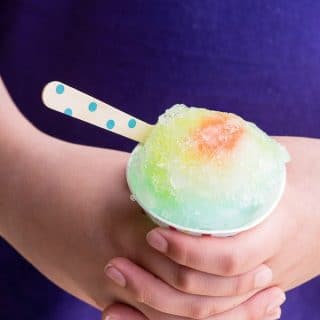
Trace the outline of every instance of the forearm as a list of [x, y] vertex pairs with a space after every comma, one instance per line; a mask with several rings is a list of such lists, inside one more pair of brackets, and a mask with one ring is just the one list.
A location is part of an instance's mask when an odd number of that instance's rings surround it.
[[0, 75], [0, 141], [1, 153], [8, 150], [12, 144], [16, 144], [21, 143], [27, 140], [26, 134], [30, 134], [37, 131], [23, 116], [18, 109], [9, 94]]
[[[294, 222], [296, 216], [302, 213], [304, 221], [299, 227], [300, 237], [309, 238], [309, 247], [306, 252], [312, 255], [313, 265], [308, 264], [308, 270], [312, 276], [320, 274], [320, 244], [319, 240], [320, 228], [320, 207], [319, 203], [320, 193], [320, 185], [319, 181], [320, 177], [320, 139], [312, 138], [288, 137], [277, 137], [280, 143], [286, 146], [292, 158], [288, 165], [287, 182], [286, 188], [292, 196], [289, 199], [288, 210]], [[298, 256], [302, 254], [301, 250], [298, 246]], [[297, 286], [297, 282], [294, 282], [291, 287]], [[309, 270], [317, 270], [314, 274]], [[300, 231], [305, 227], [307, 231]]]
[[89, 289], [82, 289], [74, 278], [70, 279], [69, 274], [74, 274], [74, 260], [81, 259], [82, 251], [89, 252], [86, 258], [81, 264], [76, 266], [78, 275], [82, 269], [84, 274], [95, 267], [100, 269], [92, 271], [92, 276], [97, 277], [103, 274], [102, 270], [108, 259], [112, 258], [115, 254], [112, 243], [113, 239], [110, 235], [114, 232], [121, 232], [115, 226], [115, 218], [119, 219], [127, 213], [133, 203], [129, 198], [129, 194], [125, 181], [126, 153], [71, 144], [41, 134], [33, 149], [24, 160], [22, 165], [17, 168], [16, 179], [11, 179], [11, 186], [6, 194], [9, 209], [3, 219], [2, 236], [30, 262], [53, 281], [63, 288], [90, 303], [95, 304], [84, 291], [96, 292], [104, 283], [100, 281], [99, 287], [92, 281], [88, 282]]
[[[68, 220], [69, 211], [75, 211], [75, 206], [81, 203], [65, 199], [67, 192], [76, 194], [85, 188], [85, 182], [80, 178], [86, 176], [89, 180], [91, 172], [96, 168], [94, 162], [89, 163], [93, 167], [75, 169], [72, 162], [77, 162], [81, 153], [86, 159], [86, 153], [97, 154], [95, 162], [100, 160], [104, 161], [106, 179], [113, 179], [111, 186], [121, 185], [125, 184], [125, 163], [127, 158], [126, 154], [119, 152], [79, 146], [64, 142], [48, 136], [38, 131], [22, 116], [8, 94], [0, 78], [0, 235], [27, 256], [24, 244], [29, 241], [37, 242], [31, 238], [36, 237], [40, 240], [40, 235], [35, 233], [35, 225], [42, 224], [41, 219], [51, 221], [49, 226], [54, 226], [56, 222]], [[118, 194], [112, 194], [113, 188], [104, 194], [114, 199], [118, 198]], [[82, 211], [82, 207], [78, 207], [78, 215]], [[61, 219], [56, 219], [60, 213]], [[62, 229], [63, 225], [55, 227]]]
[[18, 183], [18, 168], [23, 166], [23, 159], [28, 156], [29, 150], [32, 150], [32, 138], [37, 131], [21, 114], [10, 97], [1, 78], [0, 79], [0, 236], [3, 235], [4, 226], [8, 223], [8, 218], [10, 213], [12, 201], [13, 202], [18, 200], [14, 196], [15, 187]]

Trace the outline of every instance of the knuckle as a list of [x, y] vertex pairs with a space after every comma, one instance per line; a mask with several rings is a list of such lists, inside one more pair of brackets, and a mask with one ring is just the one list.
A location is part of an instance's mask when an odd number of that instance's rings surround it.
[[175, 260], [184, 265], [186, 265], [189, 259], [188, 257], [189, 255], [187, 248], [183, 243], [184, 242], [176, 242], [172, 248], [172, 255]]
[[237, 296], [238, 296], [246, 292], [247, 291], [249, 291], [249, 287], [247, 290], [248, 284], [247, 286], [246, 280], [244, 277], [240, 276], [236, 277], [231, 281], [233, 282], [232, 287], [232, 295]]
[[185, 292], [192, 293], [193, 291], [194, 286], [193, 283], [193, 275], [191, 270], [183, 266], [178, 266], [176, 275], [175, 284], [177, 288]]
[[221, 261], [223, 275], [227, 276], [231, 276], [236, 275], [240, 273], [241, 265], [241, 257], [239, 253], [236, 252], [238, 251], [232, 251], [223, 255], [222, 254]]
[[193, 319], [205, 319], [219, 312], [217, 309], [216, 305], [213, 305], [209, 303], [206, 301], [202, 303], [193, 303], [189, 305], [189, 312], [188, 317], [192, 318]]
[[182, 241], [179, 239], [174, 242], [171, 247], [170, 254], [171, 258], [180, 264], [187, 266], [193, 267], [194, 266], [201, 262], [201, 258], [202, 256], [199, 252], [199, 248], [190, 242]]
[[142, 287], [138, 287], [132, 288], [132, 293], [137, 302], [145, 304], [148, 304], [150, 300], [151, 295], [149, 291], [146, 286], [140, 286]]
[[189, 312], [188, 316], [193, 319], [202, 319], [207, 317], [208, 315], [208, 313], [206, 309], [202, 307], [204, 306], [200, 304], [191, 304], [189, 307]]

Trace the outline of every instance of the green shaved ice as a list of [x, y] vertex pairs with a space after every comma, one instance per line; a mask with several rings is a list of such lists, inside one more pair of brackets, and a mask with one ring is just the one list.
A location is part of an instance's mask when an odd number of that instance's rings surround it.
[[[211, 156], [197, 155], [195, 142], [191, 138], [205, 118], [219, 116], [223, 113], [200, 108], [191, 108], [181, 105], [177, 105], [168, 110], [162, 115], [145, 143], [137, 146], [132, 154], [128, 165], [127, 176], [129, 186], [132, 193], [144, 209], [163, 220], [183, 227], [204, 231], [227, 230], [240, 228], [263, 216], [274, 204], [278, 199], [282, 189], [285, 178], [285, 163], [289, 160], [289, 156], [285, 148], [261, 130], [257, 126], [238, 117], [232, 116], [244, 128], [244, 132], [234, 148], [230, 152], [228, 149], [217, 152]], [[222, 142], [225, 136], [221, 136]]]

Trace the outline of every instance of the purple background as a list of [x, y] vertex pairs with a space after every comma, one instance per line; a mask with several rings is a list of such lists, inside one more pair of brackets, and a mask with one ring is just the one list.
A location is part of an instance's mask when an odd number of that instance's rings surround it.
[[[94, 1], [48, 0], [0, 0], [0, 71], [15, 101], [28, 119], [45, 132], [60, 138], [78, 143], [127, 150], [131, 150], [134, 144], [127, 140], [44, 108], [40, 100], [40, 93], [44, 84], [52, 80], [61, 80], [146, 120], [152, 122], [169, 106], [177, 102], [235, 112], [257, 124], [271, 134], [319, 137], [320, 103], [319, 84], [320, 62], [320, 2], [281, 0], [270, 1], [242, 0], [213, 1], [203, 0]], [[62, 320], [75, 318], [92, 320], [100, 318], [98, 312], [62, 292], [44, 278], [3, 242], [0, 242], [0, 319]], [[289, 293], [283, 316], [286, 320], [319, 319], [320, 280], [317, 279]]]

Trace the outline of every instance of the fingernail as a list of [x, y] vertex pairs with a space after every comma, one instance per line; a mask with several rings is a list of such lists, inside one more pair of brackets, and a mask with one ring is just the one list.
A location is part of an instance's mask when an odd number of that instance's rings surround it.
[[272, 270], [266, 266], [263, 266], [260, 271], [257, 272], [254, 279], [254, 287], [257, 288], [262, 288], [269, 284], [272, 280]]
[[271, 302], [267, 309], [267, 314], [268, 316], [272, 316], [283, 303], [285, 302], [286, 298], [284, 293], [281, 294]]
[[279, 308], [274, 309], [274, 312], [266, 317], [266, 318], [263, 319], [265, 320], [275, 320], [280, 319], [281, 315], [281, 308], [277, 307]]
[[152, 231], [148, 233], [146, 238], [149, 245], [155, 249], [159, 251], [164, 253], [167, 251], [168, 247], [168, 243], [167, 241], [159, 232], [155, 231]]
[[113, 266], [111, 265], [107, 265], [105, 269], [105, 272], [106, 276], [107, 276], [117, 284], [122, 287], [125, 287], [126, 285], [126, 280], [123, 274], [117, 269]]

